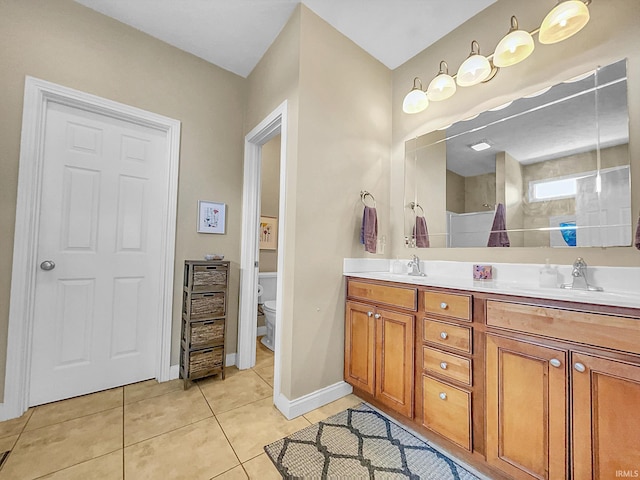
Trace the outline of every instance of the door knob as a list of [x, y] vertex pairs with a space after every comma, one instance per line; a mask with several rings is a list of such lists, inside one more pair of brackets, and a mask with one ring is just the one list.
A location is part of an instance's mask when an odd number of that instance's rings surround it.
[[584, 364], [577, 362], [579, 363], [575, 363], [574, 366], [575, 370], [581, 373], [586, 371], [586, 368]]
[[381, 314], [377, 313], [374, 315], [375, 320], [376, 319], [377, 319], [381, 318]]
[[41, 269], [47, 271], [53, 270], [55, 268], [55, 264], [54, 262], [50, 260], [46, 260], [41, 263], [40, 266]]
[[560, 360], [554, 358], [549, 361], [550, 365], [556, 368], [560, 367], [561, 365], [561, 364]]

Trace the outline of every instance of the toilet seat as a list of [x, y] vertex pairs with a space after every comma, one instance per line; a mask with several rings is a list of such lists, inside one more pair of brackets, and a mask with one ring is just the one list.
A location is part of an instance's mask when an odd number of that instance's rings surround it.
[[270, 310], [274, 312], [276, 311], [276, 301], [274, 300], [270, 300], [263, 303], [263, 310], [265, 309]]

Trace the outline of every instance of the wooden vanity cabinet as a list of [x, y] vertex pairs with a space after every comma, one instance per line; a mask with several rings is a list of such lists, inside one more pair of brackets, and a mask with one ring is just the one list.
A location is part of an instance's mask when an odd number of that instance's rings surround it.
[[573, 433], [572, 468], [574, 480], [591, 480], [623, 477], [623, 471], [632, 477], [640, 475], [640, 363], [631, 363], [583, 353], [571, 353], [571, 384], [573, 395], [572, 407]]
[[[486, 369], [487, 462], [517, 479], [556, 479], [591, 480], [617, 478], [616, 472], [634, 472], [640, 469], [640, 358], [632, 352], [621, 352], [612, 348], [630, 345], [634, 350], [640, 348], [640, 318], [550, 308], [542, 306], [488, 300], [487, 305], [487, 324], [506, 331], [487, 334]], [[546, 335], [536, 339], [531, 333]]]
[[418, 354], [417, 364], [421, 367], [419, 388], [416, 393], [417, 419], [422, 426], [436, 433], [469, 452], [473, 449], [472, 387], [473, 381], [471, 356], [473, 352], [472, 303], [472, 296], [439, 291], [421, 290], [419, 309], [422, 318], [417, 346]]
[[567, 352], [526, 342], [488, 334], [486, 345], [486, 454], [487, 462], [517, 479], [529, 480], [536, 479], [567, 479], [567, 378]]
[[600, 480], [640, 476], [640, 309], [566, 302], [422, 286], [349, 278], [347, 284], [345, 339], [345, 380], [354, 386], [355, 393], [492, 478], [503, 480]]
[[348, 300], [346, 306], [345, 337], [345, 352], [344, 379], [356, 388], [373, 396], [377, 401], [408, 418], [413, 418], [414, 374], [414, 355], [416, 288], [385, 286], [349, 279], [347, 287]]

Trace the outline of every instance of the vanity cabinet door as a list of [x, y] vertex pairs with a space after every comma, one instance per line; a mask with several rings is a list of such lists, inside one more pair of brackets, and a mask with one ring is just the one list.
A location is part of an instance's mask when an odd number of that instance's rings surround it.
[[627, 363], [580, 353], [573, 353], [571, 367], [573, 394], [573, 472], [575, 480], [590, 480], [623, 477], [638, 477], [640, 471], [640, 365]]
[[486, 374], [487, 462], [516, 479], [567, 479], [567, 393], [568, 381], [566, 360], [569, 352], [488, 334], [486, 350]]
[[378, 309], [375, 315], [376, 319], [376, 391], [375, 395], [378, 400], [404, 416], [411, 418], [413, 414], [414, 372], [414, 332], [415, 316], [407, 314]]
[[348, 383], [373, 395], [375, 391], [375, 321], [374, 316], [375, 308], [369, 305], [352, 302], [347, 302], [346, 309], [344, 378]]

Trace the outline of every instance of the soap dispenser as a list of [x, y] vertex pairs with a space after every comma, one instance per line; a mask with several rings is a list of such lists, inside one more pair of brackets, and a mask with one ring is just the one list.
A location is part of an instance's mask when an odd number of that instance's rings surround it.
[[556, 288], [558, 285], [558, 267], [552, 267], [549, 262], [549, 259], [546, 259], [545, 265], [540, 269], [539, 274], [539, 286], [543, 288]]
[[396, 256], [396, 260], [393, 262], [392, 267], [392, 273], [396, 274], [400, 274], [404, 273], [404, 265]]

